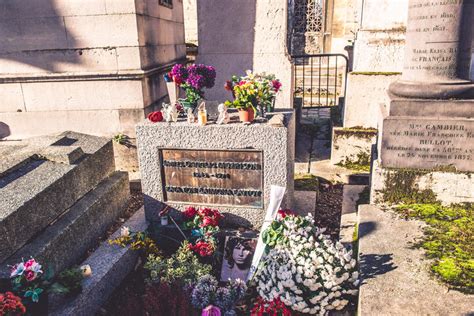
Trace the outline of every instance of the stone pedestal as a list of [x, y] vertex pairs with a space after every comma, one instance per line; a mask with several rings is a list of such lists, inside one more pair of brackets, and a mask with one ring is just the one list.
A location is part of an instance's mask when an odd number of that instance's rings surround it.
[[256, 123], [245, 125], [236, 122], [225, 125], [210, 124], [202, 126], [181, 121], [174, 123], [162, 122], [158, 123], [142, 122], [136, 128], [140, 168], [143, 192], [145, 196], [145, 210], [148, 221], [158, 221], [159, 212], [167, 205], [182, 211], [186, 206], [207, 206], [218, 209], [224, 213], [226, 222], [246, 226], [261, 227], [268, 204], [271, 184], [286, 187], [286, 194], [282, 207], [293, 208], [295, 140], [295, 122], [293, 112], [283, 112], [285, 119], [285, 127], [274, 127], [265, 123]]
[[410, 0], [409, 4], [405, 58], [402, 78], [391, 86], [390, 91], [394, 96], [412, 98], [440, 99], [461, 98], [474, 98], [474, 87], [469, 78], [469, 69], [471, 54], [473, 13], [474, 3], [470, 1], [446, 1]]
[[474, 182], [471, 178], [471, 174], [474, 170], [474, 121], [472, 115], [474, 108], [474, 85], [469, 79], [469, 57], [467, 53], [472, 43], [472, 16], [474, 4], [472, 1], [447, 1], [409, 0], [409, 19], [407, 33], [407, 43], [403, 73], [401, 79], [390, 86], [391, 102], [388, 116], [384, 118], [379, 144], [378, 160], [374, 163], [372, 173], [372, 196], [391, 203], [412, 202], [429, 202], [440, 201], [444, 203], [474, 202]]

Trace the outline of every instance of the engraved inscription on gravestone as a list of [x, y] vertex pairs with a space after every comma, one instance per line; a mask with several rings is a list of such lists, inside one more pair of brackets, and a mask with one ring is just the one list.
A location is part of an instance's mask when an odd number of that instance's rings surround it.
[[389, 117], [384, 122], [384, 133], [383, 131], [381, 158], [383, 167], [425, 169], [448, 168], [452, 167], [459, 171], [474, 171], [474, 120], [464, 119], [451, 120], [398, 117]]
[[458, 80], [461, 78], [468, 79], [468, 73], [458, 73], [458, 70], [470, 69], [468, 67], [463, 67], [463, 63], [469, 62], [470, 47], [464, 47], [460, 45], [461, 33], [461, 23], [464, 6], [462, 0], [411, 0], [409, 6], [409, 12], [407, 30], [407, 39], [405, 63], [403, 73], [403, 80], [411, 81], [442, 82], [453, 80]]
[[259, 208], [263, 208], [263, 155], [261, 151], [243, 150], [229, 150], [225, 151], [215, 150], [160, 149], [160, 155], [163, 189], [165, 201], [169, 202], [190, 204], [243, 206]]

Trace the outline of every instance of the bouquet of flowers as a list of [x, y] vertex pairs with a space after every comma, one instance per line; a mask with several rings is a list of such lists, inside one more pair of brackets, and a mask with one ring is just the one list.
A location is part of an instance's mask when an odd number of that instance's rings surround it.
[[243, 298], [247, 289], [245, 282], [238, 279], [230, 282], [226, 287], [219, 287], [216, 279], [210, 275], [205, 275], [199, 279], [192, 292], [192, 296], [191, 301], [193, 306], [201, 310], [207, 309], [214, 309], [218, 308], [221, 313], [226, 316], [231, 316], [236, 315], [234, 309], [237, 302]]
[[292, 316], [291, 310], [278, 298], [277, 298], [272, 301], [268, 302], [260, 297], [258, 297], [256, 302], [253, 307], [251, 311], [251, 315], [254, 316], [275, 315], [276, 316]]
[[15, 292], [20, 293], [26, 298], [30, 298], [35, 303], [39, 301], [40, 294], [45, 290], [39, 286], [41, 286], [43, 271], [42, 266], [32, 258], [25, 262], [21, 262], [17, 264], [12, 267], [10, 277], [13, 289]]
[[204, 88], [211, 88], [215, 85], [216, 72], [214, 67], [201, 64], [193, 64], [187, 67], [181, 64], [176, 64], [169, 73], [165, 75], [165, 81], [169, 82], [173, 82], [178, 86], [184, 89], [186, 95], [186, 99], [178, 101], [184, 106], [185, 110], [189, 108], [195, 109], [199, 100], [204, 98]]
[[0, 293], [0, 315], [9, 315], [13, 316], [22, 315], [26, 313], [26, 309], [24, 305], [22, 303], [20, 298], [12, 293], [13, 292], [7, 292], [5, 293]]
[[279, 299], [287, 306], [295, 311], [312, 314], [324, 314], [330, 310], [342, 310], [348, 303], [347, 297], [357, 294], [357, 287], [359, 282], [355, 259], [352, 258], [352, 252], [345, 249], [341, 243], [332, 241], [329, 237], [323, 234], [324, 230], [315, 227], [313, 218], [309, 215], [305, 217], [292, 215], [281, 218], [271, 225], [264, 233], [264, 241], [267, 245], [268, 252], [263, 259], [263, 264], [256, 274], [255, 278], [258, 292], [262, 299], [269, 302]]
[[259, 110], [260, 114], [264, 117], [264, 112], [273, 110], [273, 102], [276, 95], [280, 90], [282, 85], [280, 81], [272, 74], [260, 73], [262, 74], [255, 74], [251, 71], [247, 69], [246, 76], [241, 77], [233, 76], [231, 80], [226, 82], [225, 89], [232, 92], [233, 101], [226, 101], [225, 103], [228, 107], [232, 107], [244, 110], [250, 108], [255, 112]]
[[218, 210], [207, 208], [198, 209], [194, 207], [188, 207], [182, 213], [184, 220], [184, 229], [191, 229], [192, 236], [196, 239], [194, 243], [189, 245], [191, 249], [202, 257], [208, 257], [214, 254], [216, 247], [216, 240], [214, 236], [219, 230], [219, 222], [223, 217]]

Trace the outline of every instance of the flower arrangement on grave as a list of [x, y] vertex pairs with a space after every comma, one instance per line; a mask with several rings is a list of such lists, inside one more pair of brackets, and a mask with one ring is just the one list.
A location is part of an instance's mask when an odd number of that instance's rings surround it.
[[147, 117], [148, 120], [154, 123], [158, 122], [163, 121], [163, 115], [161, 111], [155, 111], [150, 113], [149, 113]]
[[277, 298], [271, 301], [266, 301], [260, 297], [258, 297], [251, 311], [251, 315], [254, 316], [275, 315], [276, 316], [292, 316], [291, 310], [282, 302], [280, 298]]
[[238, 279], [233, 281], [230, 281], [228, 285], [220, 287], [218, 286], [218, 282], [212, 275], [205, 275], [199, 279], [192, 292], [191, 301], [194, 307], [203, 311], [202, 315], [208, 314], [212, 311], [226, 316], [232, 316], [237, 314], [234, 311], [236, 303], [242, 299], [247, 291], [247, 287], [244, 281]]
[[151, 283], [164, 283], [171, 284], [178, 283], [184, 286], [191, 286], [194, 284], [203, 276], [210, 273], [212, 269], [210, 265], [200, 263], [197, 256], [191, 250], [187, 241], [184, 241], [178, 251], [169, 258], [165, 258], [159, 255], [154, 254], [150, 254], [147, 258], [144, 268], [149, 271], [149, 278]]
[[185, 108], [183, 109], [186, 113], [190, 107], [194, 111], [199, 101], [204, 98], [204, 88], [211, 88], [215, 85], [216, 71], [214, 67], [201, 64], [194, 64], [187, 66], [187, 67], [181, 64], [176, 64], [169, 73], [165, 75], [165, 81], [174, 83], [185, 91], [186, 99], [179, 99], [178, 102]]
[[211, 208], [203, 208], [187, 207], [182, 213], [184, 221], [183, 225], [185, 229], [190, 229], [194, 242], [189, 245], [190, 249], [200, 256], [203, 257], [209, 257], [213, 255], [216, 249], [217, 243], [215, 235], [219, 230], [219, 222], [223, 217], [219, 211]]
[[276, 94], [280, 91], [282, 84], [273, 74], [260, 73], [262, 74], [255, 74], [251, 71], [247, 69], [246, 76], [241, 77], [233, 76], [231, 80], [226, 82], [224, 88], [232, 93], [233, 101], [226, 101], [224, 105], [238, 109], [241, 121], [252, 121], [256, 114], [265, 117], [265, 113], [268, 112], [273, 111], [273, 105]]
[[159, 254], [160, 252], [156, 244], [153, 239], [148, 236], [148, 232], [144, 231], [134, 232], [129, 229], [129, 227], [124, 226], [120, 228], [120, 236], [117, 237], [108, 241], [109, 245], [117, 245], [123, 247], [129, 247], [133, 250], [143, 250], [146, 255], [151, 254]]
[[342, 310], [348, 303], [348, 298], [357, 293], [357, 287], [359, 282], [355, 259], [352, 258], [352, 252], [346, 250], [340, 242], [334, 242], [327, 236], [323, 234], [324, 230], [317, 228], [314, 224], [314, 220], [310, 215], [303, 217], [286, 213], [272, 223], [262, 236], [268, 251], [262, 260], [263, 264], [256, 274], [255, 280], [260, 297], [268, 303], [278, 299], [294, 311], [311, 314], [323, 314], [330, 310]]
[[4, 293], [0, 293], [0, 315], [12, 316], [16, 316], [25, 314], [26, 313], [26, 309], [22, 302], [20, 297], [17, 296], [11, 292], [8, 292]]
[[25, 262], [23, 261], [19, 263], [14, 265], [11, 270], [10, 278], [14, 292], [19, 293], [24, 297], [30, 299], [31, 301], [36, 303], [39, 302], [40, 296], [44, 291], [42, 279], [43, 273], [42, 267], [33, 257]]

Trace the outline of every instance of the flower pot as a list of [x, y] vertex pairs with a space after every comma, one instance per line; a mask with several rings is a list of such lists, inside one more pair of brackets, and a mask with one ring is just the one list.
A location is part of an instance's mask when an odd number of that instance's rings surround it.
[[254, 119], [254, 110], [251, 108], [246, 108], [248, 109], [243, 109], [239, 110], [239, 117], [241, 122], [252, 122]]
[[192, 109], [193, 113], [194, 112], [200, 100], [199, 100], [195, 102], [190, 102], [185, 99], [179, 99], [178, 102], [183, 106], [185, 115], [187, 116], [188, 110], [188, 109]]

